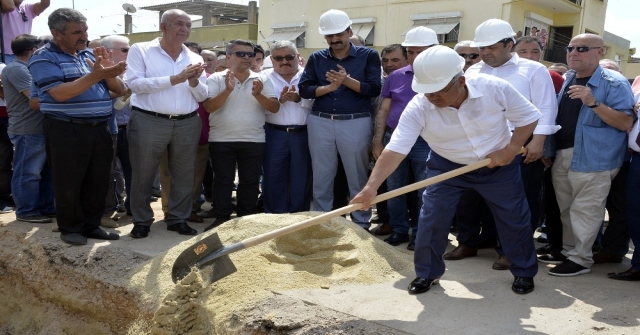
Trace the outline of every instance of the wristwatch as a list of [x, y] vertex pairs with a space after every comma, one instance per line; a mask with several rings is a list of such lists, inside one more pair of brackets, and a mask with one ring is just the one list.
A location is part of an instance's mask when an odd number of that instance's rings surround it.
[[590, 108], [596, 108], [600, 106], [601, 102], [596, 100], [593, 105], [587, 106]]

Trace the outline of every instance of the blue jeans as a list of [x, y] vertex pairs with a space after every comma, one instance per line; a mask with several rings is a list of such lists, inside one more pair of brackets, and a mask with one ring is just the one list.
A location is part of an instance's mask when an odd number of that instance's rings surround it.
[[627, 208], [626, 212], [630, 238], [633, 242], [635, 247], [631, 263], [633, 269], [640, 270], [640, 202], [638, 196], [640, 189], [640, 153], [634, 152], [629, 167], [626, 185], [627, 185], [627, 197], [626, 195]]
[[[430, 152], [430, 148], [422, 137], [418, 137], [410, 152], [391, 175], [387, 179], [387, 183], [388, 191], [394, 190], [403, 187], [407, 185], [411, 171], [413, 171], [415, 183], [424, 180], [427, 176], [427, 171], [426, 162]], [[402, 195], [389, 199], [387, 202], [390, 220], [389, 221], [395, 233], [408, 234], [410, 227], [410, 220], [408, 206], [407, 195]], [[418, 210], [422, 205], [422, 195], [425, 189], [421, 188], [417, 192], [419, 200], [418, 203]], [[391, 132], [386, 132], [384, 139], [385, 146], [389, 143], [391, 136]], [[415, 225], [413, 234], [417, 234], [418, 225]]]
[[11, 183], [13, 192], [12, 194], [17, 208], [16, 213], [16, 217], [24, 217], [36, 215], [43, 215], [55, 213], [53, 188], [50, 168], [47, 163], [44, 135], [40, 134], [36, 135], [19, 135], [9, 134], [9, 137], [15, 148], [13, 162], [13, 175]]

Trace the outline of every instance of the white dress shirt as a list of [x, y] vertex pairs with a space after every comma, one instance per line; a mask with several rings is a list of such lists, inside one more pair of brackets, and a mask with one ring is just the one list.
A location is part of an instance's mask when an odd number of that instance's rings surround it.
[[[314, 99], [303, 99], [298, 103], [288, 101], [281, 105], [278, 113], [268, 113], [266, 117], [266, 122], [278, 125], [307, 125], [307, 118], [310, 113]], [[279, 74], [273, 70], [269, 72], [268, 77], [273, 85], [274, 91], [278, 96], [285, 86], [295, 86], [298, 93], [298, 85], [300, 78], [305, 68], [299, 68], [298, 73], [293, 77], [289, 83]]]
[[[639, 123], [637, 119], [636, 121], [633, 125], [628, 135], [628, 144], [629, 148], [636, 152], [640, 152], [640, 148], [636, 142], [637, 137], [640, 132], [640, 121]], [[640, 93], [636, 93], [635, 95], [636, 103], [640, 101]]]
[[450, 161], [460, 164], [471, 164], [483, 159], [489, 154], [507, 146], [511, 138], [511, 133], [506, 121], [510, 121], [517, 128], [533, 123], [542, 116], [533, 104], [528, 101], [509, 83], [493, 76], [478, 74], [465, 79], [469, 95], [458, 110], [451, 107], [439, 108], [430, 103], [423, 94], [417, 94], [409, 103], [405, 109], [386, 149], [406, 155], [412, 148], [418, 136], [422, 136], [434, 152]]
[[160, 46], [160, 37], [152, 41], [137, 43], [130, 48], [127, 59], [127, 69], [125, 75], [126, 83], [133, 93], [131, 97], [131, 105], [143, 109], [159, 113], [176, 115], [190, 113], [198, 109], [198, 102], [204, 101], [208, 95], [206, 83], [206, 77], [204, 71], [199, 78], [199, 84], [195, 87], [191, 87], [187, 81], [171, 86], [170, 76], [178, 75], [190, 64], [204, 63], [202, 57], [190, 51], [186, 46], [182, 45], [182, 51], [175, 61]]
[[492, 75], [507, 81], [521, 94], [535, 106], [542, 113], [542, 117], [534, 131], [533, 134], [551, 135], [556, 133], [561, 127], [556, 125], [557, 109], [558, 108], [554, 86], [547, 68], [540, 63], [526, 59], [521, 58], [515, 53], [513, 53], [511, 59], [499, 67], [492, 67], [483, 62], [480, 62], [470, 67], [465, 73], [465, 77], [481, 73]]

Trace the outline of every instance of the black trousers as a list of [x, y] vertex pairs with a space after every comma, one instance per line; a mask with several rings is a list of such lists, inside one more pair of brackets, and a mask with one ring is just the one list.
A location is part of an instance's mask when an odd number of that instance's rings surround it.
[[623, 163], [617, 175], [612, 181], [610, 191], [605, 205], [609, 215], [609, 222], [601, 241], [603, 250], [613, 255], [619, 256], [623, 256], [628, 252], [629, 248], [630, 237], [628, 228], [626, 208], [627, 203], [626, 199], [627, 177], [630, 163], [628, 161]]
[[8, 126], [8, 118], [0, 118], [0, 205], [10, 205], [14, 202], [11, 197], [12, 165], [13, 155], [13, 146], [8, 136], [7, 130]]
[[544, 172], [544, 194], [545, 220], [546, 232], [549, 243], [551, 246], [553, 251], [562, 251], [563, 247], [563, 232], [562, 223], [560, 217], [560, 211], [558, 205], [552, 180], [552, 175], [551, 168], [546, 168]]
[[77, 124], [46, 118], [44, 122], [44, 131], [46, 144], [47, 156], [52, 168], [52, 176], [54, 189], [57, 223], [62, 234], [89, 232], [97, 229], [103, 214], [108, 185], [113, 152], [113, 142], [106, 122], [96, 126]]
[[237, 201], [236, 212], [238, 217], [256, 213], [261, 169], [265, 147], [265, 143], [249, 142], [209, 142], [209, 148], [214, 176], [214, 184], [212, 192], [213, 203], [216, 213], [216, 219], [228, 220], [233, 212], [232, 203], [232, 192], [234, 183], [236, 164], [238, 169], [239, 182], [236, 193]]
[[129, 145], [126, 128], [124, 129], [120, 129], [118, 133], [117, 139], [116, 156], [119, 158], [124, 177], [125, 183], [126, 195], [126, 199], [124, 204], [127, 211], [130, 211], [130, 196], [131, 186], [132, 170], [131, 163], [129, 155]]
[[484, 198], [476, 190], [470, 189], [464, 192], [460, 199], [456, 208], [456, 217], [458, 230], [457, 241], [462, 245], [473, 247], [480, 247], [487, 244], [494, 244], [497, 238], [497, 231], [494, 218]]

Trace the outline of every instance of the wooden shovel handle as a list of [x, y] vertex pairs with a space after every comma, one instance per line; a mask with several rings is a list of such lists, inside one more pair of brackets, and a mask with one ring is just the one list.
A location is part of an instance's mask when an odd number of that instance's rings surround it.
[[[361, 203], [347, 205], [347, 206], [331, 211], [289, 226], [285, 227], [253, 237], [244, 240], [238, 243], [244, 244], [244, 248], [251, 247], [269, 240], [289, 234], [294, 232], [332, 219], [338, 216], [352, 212], [361, 208]], [[373, 199], [372, 204], [387, 200], [393, 197], [407, 193], [466, 173], [489, 165], [491, 161], [490, 157], [476, 163], [461, 167], [434, 177], [423, 180], [385, 193], [377, 196]], [[522, 148], [519, 153], [525, 152]]]

